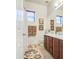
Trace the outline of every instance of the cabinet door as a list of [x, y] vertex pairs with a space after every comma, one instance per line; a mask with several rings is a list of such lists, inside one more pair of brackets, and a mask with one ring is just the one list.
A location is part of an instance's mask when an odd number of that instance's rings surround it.
[[53, 39], [54, 38], [50, 37], [50, 47], [49, 45], [50, 52], [52, 55], [53, 57]]
[[47, 50], [47, 36], [45, 34], [44, 39], [44, 46]]
[[51, 37], [47, 36], [47, 50], [50, 51], [49, 48], [50, 38]]
[[60, 40], [60, 59], [63, 59], [63, 40]]
[[53, 38], [53, 45], [54, 43], [53, 48], [53, 53], [54, 59], [59, 59], [60, 58], [59, 55], [59, 40], [55, 38]]

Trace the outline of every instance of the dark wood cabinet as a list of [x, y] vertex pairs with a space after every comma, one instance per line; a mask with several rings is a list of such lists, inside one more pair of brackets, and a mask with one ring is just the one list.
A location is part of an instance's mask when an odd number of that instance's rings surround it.
[[63, 59], [63, 40], [60, 40], [60, 59]]
[[44, 47], [47, 48], [47, 36], [44, 36]]
[[53, 54], [53, 43], [52, 45], [53, 41], [51, 36], [49, 41], [50, 43], [49, 44], [50, 54], [54, 55]]
[[50, 39], [49, 35], [47, 38], [47, 50], [50, 51], [50, 45], [49, 47], [50, 42], [49, 38]]
[[55, 59], [63, 59], [63, 40], [56, 38], [45, 35], [44, 38], [44, 45], [46, 49], [54, 58]]
[[56, 59], [59, 59], [59, 49], [60, 51], [59, 47], [60, 49], [59, 44], [59, 40], [55, 38], [53, 38], [53, 45], [54, 43], [53, 48], [53, 53], [54, 55], [52, 56]]

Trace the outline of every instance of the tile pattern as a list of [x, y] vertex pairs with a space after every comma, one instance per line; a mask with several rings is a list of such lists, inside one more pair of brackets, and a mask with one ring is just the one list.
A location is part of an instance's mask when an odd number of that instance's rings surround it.
[[29, 45], [27, 50], [26, 50], [24, 55], [24, 59], [53, 59], [53, 58], [49, 53], [48, 51], [47, 53], [47, 51], [42, 44], [42, 47], [41, 44], [39, 45]]
[[44, 59], [41, 57], [43, 57], [39, 50], [37, 50], [39, 49], [35, 47], [37, 46], [32, 46], [30, 45], [27, 50], [26, 50], [24, 55], [24, 59]]

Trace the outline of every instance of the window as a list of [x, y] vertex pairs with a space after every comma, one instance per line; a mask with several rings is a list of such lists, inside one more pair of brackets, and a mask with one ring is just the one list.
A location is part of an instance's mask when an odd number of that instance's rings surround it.
[[27, 20], [31, 22], [35, 22], [35, 12], [33, 11], [26, 10], [27, 18]]
[[20, 21], [24, 19], [22, 19], [23, 15], [23, 11], [21, 10], [16, 10], [16, 21]]
[[21, 11], [20, 10], [16, 10], [16, 20], [20, 20], [21, 15]]
[[62, 19], [63, 21], [62, 16], [56, 16], [56, 23], [58, 24], [62, 24]]

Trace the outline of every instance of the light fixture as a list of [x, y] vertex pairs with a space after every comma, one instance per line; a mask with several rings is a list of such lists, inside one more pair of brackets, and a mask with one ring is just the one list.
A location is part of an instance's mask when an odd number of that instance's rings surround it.
[[52, 0], [44, 0], [46, 4], [47, 3], [48, 3]]
[[48, 1], [45, 1], [45, 3], [48, 3]]
[[59, 2], [58, 0], [55, 4], [55, 7], [57, 7], [59, 3]]
[[62, 5], [63, 1], [64, 0], [57, 0], [55, 3], [55, 8], [59, 7], [58, 6]]

